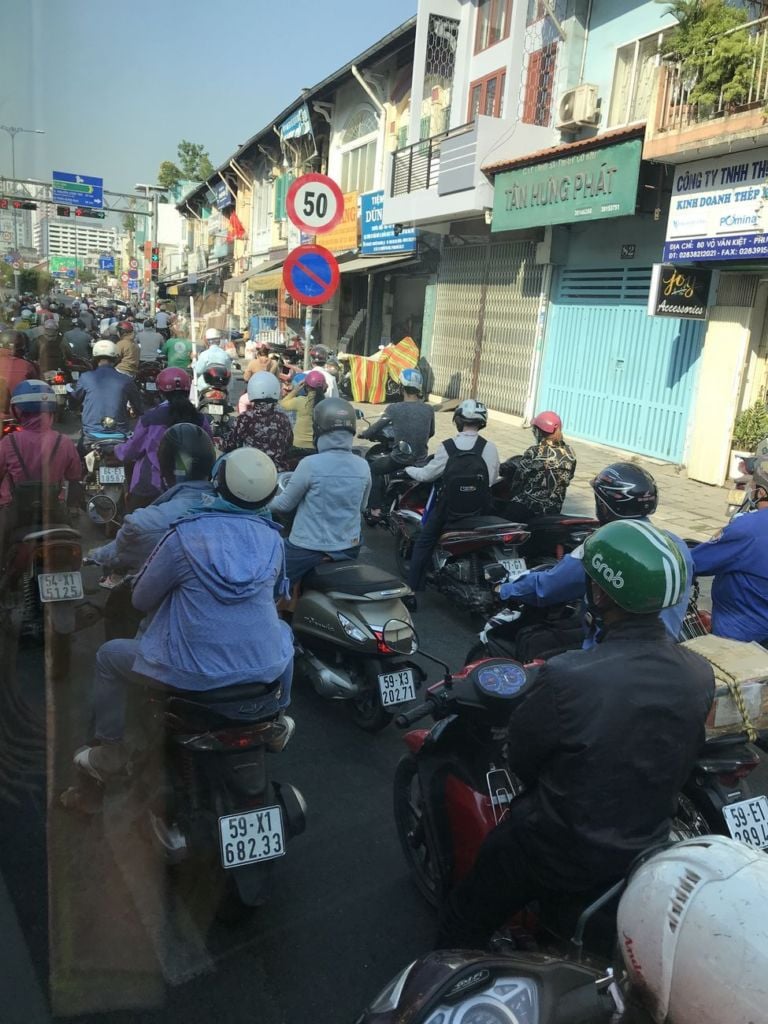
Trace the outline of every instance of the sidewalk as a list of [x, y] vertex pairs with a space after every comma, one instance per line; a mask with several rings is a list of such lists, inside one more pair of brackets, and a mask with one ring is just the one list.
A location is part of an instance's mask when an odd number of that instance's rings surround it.
[[[576, 474], [569, 488], [564, 510], [576, 514], [594, 515], [594, 497], [589, 482], [600, 469], [615, 461], [634, 461], [653, 475], [659, 487], [660, 498], [658, 510], [653, 519], [655, 524], [681, 536], [706, 541], [726, 523], [727, 489], [689, 480], [685, 475], [685, 470], [671, 464], [585, 441], [568, 439], [577, 457]], [[502, 460], [522, 452], [534, 442], [531, 429], [514, 425], [509, 418], [492, 414], [485, 435], [496, 443]], [[435, 444], [454, 433], [451, 412], [436, 412], [436, 433], [429, 450], [434, 450]], [[371, 423], [383, 413], [384, 407], [357, 403]]]

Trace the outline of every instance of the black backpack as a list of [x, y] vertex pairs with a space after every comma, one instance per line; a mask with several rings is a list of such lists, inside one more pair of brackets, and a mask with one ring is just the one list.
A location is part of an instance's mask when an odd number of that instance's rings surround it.
[[443, 442], [448, 454], [448, 462], [442, 475], [439, 504], [449, 517], [457, 517], [487, 514], [490, 508], [491, 497], [488, 467], [482, 455], [487, 442], [485, 438], [478, 437], [473, 447], [467, 451], [459, 449], [452, 438]]

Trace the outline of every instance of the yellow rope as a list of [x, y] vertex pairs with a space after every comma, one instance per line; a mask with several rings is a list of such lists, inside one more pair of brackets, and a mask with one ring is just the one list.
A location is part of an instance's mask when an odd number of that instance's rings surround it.
[[698, 650], [697, 652], [709, 662], [715, 671], [715, 679], [726, 685], [740, 715], [749, 741], [754, 742], [758, 736], [749, 714], [744, 697], [741, 684], [730, 672], [715, 661], [710, 655]]

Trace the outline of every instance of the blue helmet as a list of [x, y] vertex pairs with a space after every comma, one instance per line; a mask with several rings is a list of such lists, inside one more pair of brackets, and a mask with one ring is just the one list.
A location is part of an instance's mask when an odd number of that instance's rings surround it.
[[298, 387], [302, 385], [306, 379], [308, 373], [302, 372], [295, 374], [291, 382], [293, 387]]
[[410, 368], [406, 368], [401, 371], [399, 375], [399, 382], [403, 388], [416, 390], [420, 394], [422, 393], [423, 383], [423, 377], [421, 373], [418, 369]]
[[42, 380], [25, 380], [14, 388], [11, 398], [11, 407], [15, 415], [30, 414], [38, 414], [44, 412], [55, 412], [57, 399], [51, 387]]

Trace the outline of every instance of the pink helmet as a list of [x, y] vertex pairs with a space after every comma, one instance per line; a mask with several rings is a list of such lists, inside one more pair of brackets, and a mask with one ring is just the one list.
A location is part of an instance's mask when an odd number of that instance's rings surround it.
[[545, 434], [551, 434], [562, 429], [562, 422], [558, 414], [552, 411], [545, 411], [536, 415], [530, 425]]
[[310, 370], [307, 374], [304, 380], [304, 386], [308, 389], [321, 391], [325, 391], [327, 388], [327, 381], [323, 373], [318, 370]]
[[176, 391], [180, 391], [189, 392], [191, 385], [191, 377], [182, 369], [178, 368], [168, 367], [160, 372], [157, 376], [156, 381], [157, 388], [159, 392], [166, 393]]

